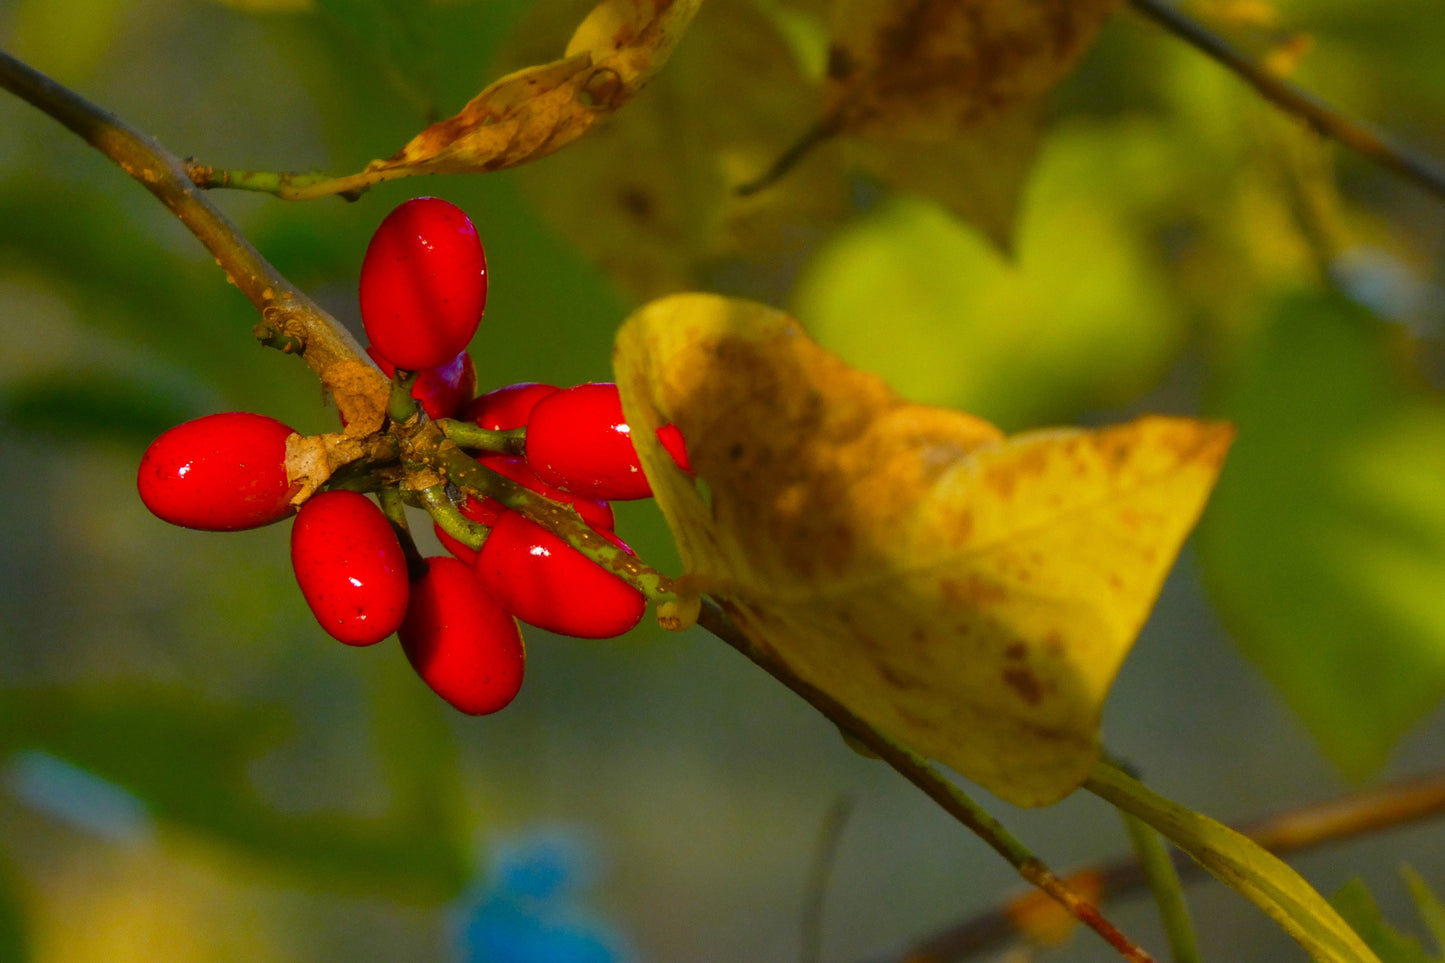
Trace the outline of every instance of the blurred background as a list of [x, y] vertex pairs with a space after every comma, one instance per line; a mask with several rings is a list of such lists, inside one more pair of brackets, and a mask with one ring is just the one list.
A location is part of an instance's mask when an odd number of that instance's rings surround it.
[[[355, 651], [327, 639], [310, 617], [289, 570], [287, 526], [226, 535], [177, 530], [150, 517], [135, 495], [134, 470], [147, 442], [174, 423], [219, 410], [263, 411], [309, 433], [337, 424], [306, 367], [251, 341], [254, 314], [196, 241], [139, 186], [40, 112], [5, 94], [0, 109], [0, 960], [693, 961], [798, 959], [817, 841], [839, 800], [852, 803], [824, 895], [824, 959], [874, 958], [1020, 890], [1010, 868], [887, 768], [852, 754], [828, 723], [711, 636], [641, 627], [619, 641], [575, 641], [528, 630], [529, 678], [515, 704], [493, 718], [462, 718], [419, 683], [394, 641]], [[214, 198], [279, 269], [357, 331], [356, 275], [370, 231], [398, 201], [429, 192], [461, 205], [477, 222], [489, 252], [492, 297], [473, 351], [482, 385], [609, 379], [612, 333], [635, 304], [666, 291], [702, 287], [791, 308], [823, 342], [917, 400], [974, 410], [1006, 427], [1118, 421], [1147, 410], [1229, 417], [1241, 431], [1217, 497], [1118, 680], [1104, 716], [1104, 740], [1158, 791], [1223, 820], [1242, 819], [1438, 768], [1445, 753], [1445, 416], [1442, 338], [1445, 202], [1315, 140], [1197, 52], [1123, 8], [1036, 120], [929, 150], [825, 144], [773, 188], [743, 202], [727, 190], [763, 169], [817, 117], [824, 34], [818, 3], [713, 0], [656, 81], [612, 122], [563, 152], [515, 172], [393, 181], [348, 204], [221, 192]], [[156, 136], [173, 151], [221, 167], [349, 172], [390, 153], [508, 69], [558, 56], [586, 4], [546, 0], [0, 0], [0, 46]], [[1445, 159], [1445, 22], [1432, 0], [1365, 5], [1336, 0], [1212, 0], [1189, 9], [1303, 84]], [[1445, 890], [1445, 829], [1424, 823], [1301, 856], [1295, 864], [1327, 895], [1359, 876], [1396, 926], [1422, 931], [1397, 871], [1404, 862]], [[1124, 851], [1118, 815], [1082, 792], [1045, 811], [1019, 811], [979, 793], [995, 814], [1058, 870]], [[1189, 889], [1207, 959], [1302, 959], [1287, 937], [1230, 890], [1208, 882]], [[676, 551], [651, 503], [619, 505], [618, 532], [659, 569], [676, 570]], [[1123, 930], [1161, 949], [1154, 909], [1137, 898], [1106, 907]], [[1037, 958], [1088, 961], [1116, 958], [1087, 932]]]

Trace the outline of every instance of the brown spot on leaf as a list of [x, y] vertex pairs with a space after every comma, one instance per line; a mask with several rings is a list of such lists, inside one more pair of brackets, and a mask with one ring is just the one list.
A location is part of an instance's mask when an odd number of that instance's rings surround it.
[[1010, 667], [1003, 670], [1002, 681], [1020, 696], [1026, 702], [1031, 705], [1037, 705], [1043, 700], [1043, 687], [1031, 670], [1021, 667]]
[[626, 185], [617, 194], [618, 203], [628, 215], [640, 222], [647, 223], [653, 219], [656, 209], [656, 204], [652, 196], [640, 187], [633, 185]]

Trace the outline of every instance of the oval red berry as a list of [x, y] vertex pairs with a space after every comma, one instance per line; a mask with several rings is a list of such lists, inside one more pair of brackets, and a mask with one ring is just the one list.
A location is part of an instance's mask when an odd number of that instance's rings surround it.
[[680, 469], [690, 475], [696, 475], [692, 467], [681, 430], [674, 424], [669, 423], [658, 428], [656, 433], [659, 443]]
[[437, 198], [425, 197], [403, 202], [380, 223], [368, 246], [360, 273], [360, 309], [368, 340], [388, 359], [405, 370], [416, 371], [445, 365], [465, 349], [476, 331], [485, 307], [488, 284], [485, 253], [472, 221], [458, 207]]
[[143, 503], [154, 515], [177, 526], [210, 531], [231, 531], [261, 527], [291, 515], [295, 510], [289, 501], [298, 489], [288, 481], [285, 467], [286, 439], [294, 433], [290, 427], [268, 416], [234, 411], [206, 416], [172, 428], [153, 441], [141, 459], [136, 484]]
[[[487, 589], [506, 609], [524, 622], [563, 635], [585, 638], [609, 638], [625, 633], [639, 622], [645, 609], [645, 599], [636, 589], [590, 560], [553, 533], [512, 510], [501, 513], [476, 556], [476, 570]], [[609, 533], [602, 533], [617, 545], [627, 547]]]
[[497, 431], [504, 431], [522, 427], [526, 424], [531, 411], [539, 401], [559, 390], [556, 386], [537, 383], [519, 383], [492, 390], [477, 397], [469, 403], [463, 415], [464, 419], [474, 422], [481, 428]]
[[409, 586], [405, 556], [392, 527], [380, 509], [362, 493], [340, 490], [316, 494], [303, 505], [292, 528], [291, 561], [302, 594], [321, 627], [339, 641], [352, 645], [371, 645], [397, 631], [407, 611]]
[[460, 711], [474, 715], [496, 712], [511, 702], [521, 687], [525, 668], [525, 648], [517, 623], [487, 592], [471, 568], [456, 559], [437, 556], [426, 560], [427, 570], [412, 584], [410, 608], [398, 634], [403, 648], [415, 671], [435, 692]]
[[650, 497], [651, 491], [632, 442], [629, 427], [624, 418], [616, 385], [611, 383], [588, 383], [565, 389], [540, 400], [532, 410], [527, 423], [526, 460], [540, 478], [570, 492], [607, 500], [623, 500]]
[[[432, 419], [456, 417], [473, 398], [477, 383], [475, 367], [469, 352], [464, 350], [444, 365], [420, 370], [412, 387], [411, 395]], [[388, 378], [394, 377], [396, 366], [371, 344], [366, 350]]]

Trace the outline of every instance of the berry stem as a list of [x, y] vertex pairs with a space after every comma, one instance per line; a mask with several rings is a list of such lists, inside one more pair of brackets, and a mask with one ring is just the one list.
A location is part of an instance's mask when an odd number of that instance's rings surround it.
[[272, 194], [281, 199], [290, 200], [307, 199], [333, 193], [349, 201], [357, 200], [365, 190], [366, 186], [350, 189], [336, 189], [337, 182], [344, 179], [322, 172], [282, 172], [233, 169], [220, 169], [188, 159], [185, 163], [185, 169], [193, 183], [204, 189], [226, 188]]
[[405, 509], [406, 505], [400, 491], [395, 487], [382, 489], [378, 494], [378, 499], [382, 510], [391, 524], [401, 546], [407, 562], [408, 570], [413, 580], [426, 570], [426, 561], [417, 548], [411, 535]]
[[634, 587], [650, 600], [657, 601], [674, 597], [673, 581], [633, 555], [612, 544], [592, 530], [574, 509], [551, 501], [485, 467], [456, 447], [436, 446], [430, 463], [456, 486], [480, 497], [491, 497], [555, 533], [588, 558]]
[[446, 492], [446, 485], [435, 485], [420, 491], [419, 495], [424, 507], [432, 518], [444, 532], [473, 550], [479, 551], [489, 532], [488, 528], [467, 518], [459, 511]]
[[522, 428], [500, 431], [485, 429], [471, 422], [452, 419], [440, 419], [437, 423], [447, 437], [465, 449], [504, 453], [510, 455], [523, 455], [525, 450], [526, 429]]
[[388, 416], [395, 423], [406, 422], [416, 415], [418, 407], [411, 393], [419, 373], [397, 369], [392, 379], [388, 403]]

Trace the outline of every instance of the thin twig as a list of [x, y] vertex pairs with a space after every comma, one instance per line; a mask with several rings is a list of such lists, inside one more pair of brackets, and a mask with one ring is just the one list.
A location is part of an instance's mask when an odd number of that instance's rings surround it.
[[[1240, 825], [1235, 828], [1275, 855], [1286, 855], [1445, 814], [1445, 771], [1363, 792], [1353, 793]], [[909, 946], [904, 952], [869, 958], [869, 963], [957, 963], [991, 950], [1020, 935], [1012, 920], [1016, 900], [1033, 897], [1031, 892], [948, 927]], [[1131, 855], [1078, 870], [1069, 877], [1088, 874], [1098, 882], [1100, 901], [1138, 893], [1146, 882], [1139, 860]], [[1174, 851], [1171, 858], [1177, 872], [1186, 881], [1208, 878], [1205, 870], [1185, 853]]]
[[831, 806], [821, 825], [806, 890], [806, 901], [801, 918], [802, 948], [800, 963], [819, 963], [822, 959], [824, 910], [829, 883], [844, 828], [853, 810], [854, 800], [851, 796], [840, 796]]
[[1319, 133], [1334, 139], [1445, 200], [1445, 171], [1430, 160], [1417, 156], [1383, 131], [1361, 120], [1350, 118], [1317, 96], [1279, 77], [1164, 0], [1129, 0], [1135, 10], [1223, 65], [1249, 84], [1264, 98], [1301, 118]]
[[[290, 282], [246, 240], [238, 229], [190, 180], [184, 162], [161, 145], [157, 139], [137, 129], [31, 67], [0, 50], [0, 85], [48, 114], [106, 156], [160, 200], [211, 251], [229, 279], [261, 313], [263, 321], [256, 334], [263, 341], [299, 346], [302, 357], [335, 395], [345, 417], [350, 396], [370, 395], [384, 405], [388, 388], [386, 380], [364, 356], [358, 344], [345, 328]], [[333, 373], [346, 363], [347, 381], [340, 385]]]
[[1059, 902], [1074, 917], [1092, 929], [1126, 959], [1138, 963], [1153, 960], [1149, 954], [1113, 926], [1094, 905], [1081, 898], [999, 822], [917, 754], [889, 739], [843, 704], [797, 675], [786, 663], [769, 650], [755, 643], [744, 633], [725, 608], [705, 599], [697, 623], [727, 643], [777, 679], [897, 771], [1009, 862], [1024, 879]]
[[767, 169], [749, 181], [735, 187], [733, 192], [740, 197], [751, 196], [771, 186], [787, 174], [808, 154], [816, 147], [837, 135], [842, 128], [835, 117], [826, 117], [811, 127], [779, 155]]

